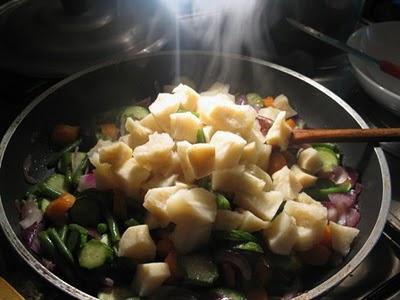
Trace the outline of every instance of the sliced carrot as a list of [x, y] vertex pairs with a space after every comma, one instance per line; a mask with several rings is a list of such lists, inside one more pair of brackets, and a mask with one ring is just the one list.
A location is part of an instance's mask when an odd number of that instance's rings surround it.
[[274, 98], [270, 96], [269, 96], [265, 98], [264, 97], [263, 103], [265, 107], [273, 107], [274, 105]]
[[250, 300], [268, 300], [268, 296], [266, 290], [263, 288], [253, 288], [247, 292], [247, 299]]
[[79, 126], [74, 126], [63, 124], [59, 124], [54, 127], [54, 128], [51, 135], [51, 139], [56, 143], [60, 145], [65, 145], [69, 144], [73, 142], [78, 138], [79, 132]]
[[332, 244], [332, 235], [330, 226], [327, 224], [324, 229], [324, 230], [321, 241], [320, 243], [325, 246], [329, 248], [331, 248]]
[[177, 255], [176, 251], [170, 251], [166, 257], [164, 261], [168, 264], [171, 275], [171, 280], [178, 279], [182, 277], [182, 275], [179, 270], [178, 267], [177, 259]]
[[173, 244], [170, 239], [166, 238], [163, 238], [158, 241], [156, 246], [157, 252], [160, 256], [165, 257], [172, 251], [174, 250], [174, 248]]
[[289, 125], [293, 130], [296, 126], [296, 122], [291, 118], [287, 120], [286, 121], [287, 125]]
[[283, 167], [287, 165], [287, 161], [285, 157], [281, 152], [277, 151], [273, 151], [271, 154], [268, 169], [268, 173], [271, 175], [282, 168]]
[[310, 265], [317, 266], [322, 266], [326, 264], [329, 260], [332, 253], [332, 251], [327, 247], [323, 245], [319, 244], [317, 245], [316, 245], [308, 251], [300, 252], [299, 253], [305, 263]]
[[127, 199], [125, 193], [119, 190], [114, 190], [113, 197], [113, 211], [114, 215], [124, 220], [127, 218]]
[[102, 135], [108, 137], [113, 140], [115, 140], [117, 139], [119, 134], [119, 130], [115, 124], [113, 123], [106, 123], [100, 125]]
[[75, 196], [69, 193], [65, 193], [61, 195], [61, 196], [50, 202], [45, 212], [46, 216], [48, 217], [55, 222], [62, 222], [64, 219], [67, 212], [74, 204], [76, 200]]

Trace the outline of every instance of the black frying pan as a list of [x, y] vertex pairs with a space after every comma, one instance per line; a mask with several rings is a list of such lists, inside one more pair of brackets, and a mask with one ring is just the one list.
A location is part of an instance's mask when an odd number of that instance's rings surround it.
[[[43, 133], [54, 124], [61, 122], [85, 123], [89, 117], [124, 104], [132, 103], [132, 99], [141, 99], [159, 92], [159, 87], [173, 82], [177, 75], [184, 75], [196, 83], [199, 90], [206, 88], [215, 81], [230, 83], [233, 91], [255, 91], [265, 95], [286, 94], [295, 108], [311, 127], [326, 128], [358, 128], [367, 126], [360, 116], [342, 100], [331, 92], [313, 81], [285, 68], [259, 60], [232, 55], [223, 55], [200, 52], [181, 52], [178, 57], [173, 51], [139, 57], [125, 61], [116, 61], [94, 67], [67, 78], [48, 90], [36, 99], [18, 116], [5, 135], [0, 146], [0, 222], [5, 234], [13, 246], [26, 262], [42, 276], [58, 287], [71, 295], [81, 299], [94, 299], [93, 297], [67, 283], [45, 268], [23, 245], [19, 237], [19, 218], [14, 200], [22, 198], [27, 187], [22, 170], [23, 159], [30, 153], [45, 155], [49, 150], [47, 141], [37, 136], [38, 132]], [[297, 299], [310, 299], [325, 292], [340, 282], [362, 261], [372, 248], [382, 232], [390, 202], [390, 180], [387, 163], [381, 149], [365, 144], [348, 144], [339, 145], [344, 154], [344, 164], [358, 169], [361, 173], [361, 179], [364, 189], [359, 200], [361, 219], [359, 226], [360, 233], [350, 253], [341, 266], [316, 274], [310, 274], [306, 281], [306, 292]]]

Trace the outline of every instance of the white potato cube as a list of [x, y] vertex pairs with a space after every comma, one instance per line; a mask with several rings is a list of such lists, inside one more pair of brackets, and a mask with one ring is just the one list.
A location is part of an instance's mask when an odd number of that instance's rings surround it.
[[196, 143], [198, 130], [201, 128], [202, 124], [199, 118], [194, 115], [190, 112], [184, 112], [180, 113], [174, 113], [170, 115], [170, 122], [171, 130], [170, 128], [171, 135], [175, 141], [180, 141], [185, 140], [191, 143]]
[[243, 220], [238, 229], [249, 232], [254, 232], [262, 230], [268, 228], [270, 222], [265, 221], [260, 218], [259, 218], [252, 213], [253, 212], [247, 211], [246, 210], [241, 212]]
[[359, 230], [356, 228], [345, 226], [343, 226], [333, 222], [329, 222], [329, 225], [331, 229], [332, 237], [332, 248], [336, 251], [345, 256], [349, 253], [351, 245], [356, 236], [359, 234]]
[[196, 176], [193, 168], [189, 160], [188, 153], [188, 149], [192, 146], [189, 142], [185, 141], [180, 141], [182, 142], [177, 142], [177, 153], [179, 158], [180, 166], [184, 176], [185, 182], [190, 183], [192, 183], [196, 178]]
[[168, 187], [161, 187], [149, 189], [145, 195], [144, 200], [143, 206], [155, 217], [163, 224], [166, 225], [170, 222], [170, 219], [167, 210], [167, 201], [169, 197], [178, 191], [185, 188], [185, 184], [184, 186], [179, 184], [174, 186]]
[[265, 171], [268, 169], [270, 157], [272, 151], [272, 147], [273, 146], [264, 144], [259, 146], [258, 154], [258, 158], [256, 164]]
[[321, 202], [315, 200], [310, 196], [304, 192], [302, 192], [298, 195], [297, 200], [297, 201], [302, 203], [316, 205], [322, 207], [324, 206], [321, 203]]
[[273, 103], [274, 107], [281, 110], [286, 111], [286, 118], [290, 118], [296, 115], [297, 115], [297, 113], [290, 105], [288, 99], [285, 95], [280, 95], [275, 98]]
[[163, 131], [159, 125], [154, 117], [154, 115], [150, 113], [142, 119], [140, 121], [141, 125], [149, 129], [153, 132], [155, 132], [162, 133]]
[[266, 139], [267, 144], [275, 146], [279, 146], [281, 150], [286, 150], [288, 146], [291, 137], [292, 131], [291, 127], [286, 123], [286, 112], [283, 111], [279, 113], [267, 134]]
[[132, 150], [129, 146], [122, 142], [115, 142], [110, 145], [101, 147], [99, 150], [99, 159], [100, 163], [109, 163], [112, 167], [116, 169], [123, 165], [126, 161], [132, 157]]
[[118, 256], [129, 257], [133, 258], [138, 262], [145, 262], [150, 261], [154, 259], [156, 254], [156, 246], [150, 235], [148, 225], [138, 225], [136, 226], [132, 226], [127, 228], [123, 234], [119, 243]]
[[197, 109], [197, 103], [200, 96], [196, 91], [187, 85], [181, 84], [178, 85], [178, 86], [173, 89], [173, 93], [181, 93], [187, 96], [183, 98], [181, 102], [182, 107], [187, 110], [192, 111], [196, 111]]
[[95, 176], [96, 180], [96, 188], [100, 189], [101, 190], [105, 190], [117, 188], [120, 186], [120, 182], [111, 165], [107, 163], [99, 163], [94, 171]]
[[251, 174], [264, 181], [266, 184], [264, 188], [264, 191], [270, 191], [272, 188], [272, 180], [268, 173], [267, 173], [262, 169], [258, 166], [254, 164], [250, 164], [246, 166], [246, 171], [247, 171]]
[[202, 188], [194, 188], [189, 190], [183, 189], [178, 191], [168, 198], [167, 203], [167, 212], [170, 220], [176, 224], [189, 224], [193, 222], [200, 224], [209, 224], [214, 223], [217, 211], [217, 206], [214, 194]]
[[209, 89], [201, 93], [202, 96], [208, 95], [206, 96], [212, 96], [221, 94], [225, 95], [229, 93], [230, 87], [230, 85], [219, 82], [215, 82]]
[[327, 210], [325, 207], [317, 205], [304, 203], [299, 202], [290, 200], [286, 202], [284, 210], [288, 215], [293, 216], [296, 220], [296, 224], [300, 226], [308, 227], [312, 228], [321, 227], [320, 229], [323, 230], [327, 222]]
[[236, 195], [234, 200], [235, 204], [244, 209], [248, 210], [254, 214], [258, 217], [266, 221], [272, 220], [281, 205], [283, 201], [283, 196], [280, 192], [276, 191], [271, 191], [269, 192], [263, 192], [253, 196], [243, 193], [239, 193]]
[[98, 140], [96, 145], [88, 152], [88, 158], [91, 163], [96, 167], [100, 164], [99, 151], [102, 147], [109, 146], [113, 144], [113, 142], [109, 140]]
[[141, 187], [143, 190], [147, 190], [158, 187], [165, 187], [174, 186], [177, 181], [179, 175], [175, 174], [171, 175], [167, 177], [157, 174], [153, 175], [148, 181], [144, 182]]
[[318, 172], [322, 167], [322, 162], [318, 153], [318, 151], [311, 147], [301, 151], [298, 155], [298, 159], [297, 163], [300, 168], [306, 171], [311, 174], [314, 174]]
[[235, 211], [227, 210], [217, 210], [216, 218], [213, 227], [216, 230], [229, 230], [238, 229], [239, 227], [243, 222], [243, 214]]
[[271, 222], [269, 227], [263, 231], [264, 238], [271, 251], [277, 254], [286, 255], [290, 254], [291, 251], [297, 240], [298, 234], [295, 219], [284, 212], [282, 212]]
[[318, 229], [300, 226], [299, 227], [298, 225], [297, 230], [298, 235], [297, 240], [294, 246], [294, 249], [300, 251], [305, 251], [309, 250], [314, 246], [320, 242], [321, 238], [321, 237], [320, 233]]
[[273, 121], [275, 121], [278, 115], [282, 110], [279, 109], [274, 107], [267, 107], [265, 108], [261, 108], [257, 113], [263, 117], [264, 117]]
[[167, 133], [154, 133], [149, 136], [149, 141], [143, 145], [139, 146], [134, 149], [133, 154], [138, 163], [149, 169], [158, 173], [162, 172], [171, 165], [172, 159], [172, 151], [175, 145], [174, 141], [171, 138]]
[[133, 196], [137, 194], [143, 182], [144, 182], [150, 177], [150, 173], [147, 169], [140, 165], [138, 163], [134, 158], [130, 158], [118, 169], [115, 172], [121, 182], [121, 183], [124, 188], [125, 193], [129, 196]]
[[149, 135], [153, 133], [153, 131], [148, 128], [143, 126], [139, 121], [134, 121], [131, 117], [127, 118], [125, 126], [127, 130], [130, 134], [128, 140], [128, 144], [132, 149], [136, 148], [136, 147], [144, 144], [148, 141], [149, 137]]
[[241, 164], [254, 164], [257, 162], [258, 156], [257, 147], [255, 142], [251, 142], [244, 146], [242, 154], [240, 161]]
[[212, 174], [212, 189], [223, 192], [244, 192], [253, 195], [257, 194], [263, 191], [266, 186], [266, 182], [247, 171], [243, 165], [239, 165], [235, 167], [228, 169], [215, 170]]
[[302, 186], [294, 175], [287, 166], [286, 166], [277, 171], [272, 175], [273, 185], [273, 189], [277, 191], [280, 191], [284, 196], [285, 200], [289, 200], [296, 199], [299, 193], [302, 189]]
[[185, 96], [182, 94], [174, 94], [160, 93], [156, 99], [149, 107], [150, 112], [152, 113], [157, 123], [165, 132], [169, 132], [170, 128], [170, 115], [178, 111], [179, 107]]
[[307, 188], [312, 186], [315, 185], [316, 181], [317, 181], [317, 177], [309, 174], [303, 171], [300, 167], [295, 164], [290, 169], [296, 178], [303, 187], [303, 188]]
[[215, 132], [215, 129], [211, 126], [204, 126], [203, 129], [203, 131], [206, 143], [209, 143], [212, 137]]
[[150, 295], [163, 284], [163, 282], [169, 278], [171, 274], [170, 273], [169, 267], [167, 263], [157, 262], [156, 263], [138, 264], [132, 285], [135, 290], [139, 295], [141, 297], [148, 296]]
[[243, 151], [244, 146], [246, 145], [246, 141], [238, 135], [230, 132], [222, 131], [218, 131], [211, 137], [210, 144], [215, 146], [215, 169], [221, 169], [230, 168], [238, 165], [241, 156]]
[[177, 224], [174, 229], [174, 230], [170, 236], [170, 238], [173, 243], [176, 250], [180, 253], [184, 254], [192, 251], [196, 249], [201, 246], [205, 245], [209, 240], [211, 234], [212, 224], [201, 224], [194, 222], [188, 224]]
[[194, 172], [195, 178], [201, 178], [209, 175], [213, 171], [215, 162], [215, 148], [212, 144], [200, 143], [196, 144], [190, 146], [187, 150], [187, 154], [189, 162]]

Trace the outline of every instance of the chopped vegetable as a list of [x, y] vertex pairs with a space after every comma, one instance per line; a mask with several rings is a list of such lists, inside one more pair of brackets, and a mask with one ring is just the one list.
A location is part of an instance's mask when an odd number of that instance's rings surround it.
[[218, 209], [230, 210], [231, 208], [231, 206], [229, 200], [223, 195], [219, 193], [216, 193], [216, 198]]
[[287, 161], [285, 157], [281, 152], [273, 151], [271, 154], [268, 169], [268, 174], [272, 175], [273, 174], [281, 169], [285, 166], [287, 165]]
[[84, 268], [88, 269], [92, 269], [97, 268], [103, 265], [111, 258], [112, 258], [113, 250], [108, 246], [102, 242], [98, 240], [90, 240], [81, 250], [79, 257], [79, 265]]
[[133, 119], [134, 120], [140, 120], [147, 116], [150, 112], [147, 108], [140, 106], [129, 106], [122, 112], [121, 119], [123, 123], [124, 124], [125, 124], [124, 121], [129, 117]]
[[47, 231], [49, 237], [54, 244], [57, 249], [60, 253], [70, 264], [74, 265], [75, 262], [73, 256], [65, 244], [61, 239], [57, 232], [54, 228], [48, 228]]
[[336, 185], [332, 182], [327, 180], [321, 180], [323, 179], [319, 180], [318, 180], [315, 186], [305, 190], [305, 192], [311, 196], [312, 197], [318, 200], [326, 200], [330, 194], [337, 193], [345, 193], [351, 190], [351, 185], [348, 181], [340, 185]]
[[70, 230], [66, 240], [66, 247], [71, 251], [69, 252], [74, 253], [77, 248], [78, 245], [80, 240], [80, 236], [79, 232], [74, 230]]
[[264, 102], [262, 98], [259, 94], [255, 93], [250, 93], [246, 95], [247, 101], [248, 99], [248, 104], [254, 107], [255, 108], [262, 108], [264, 106]]
[[214, 237], [218, 240], [232, 241], [237, 242], [257, 242], [257, 241], [256, 237], [252, 234], [241, 230], [239, 230], [233, 229], [235, 230], [227, 231], [214, 231], [213, 233]]
[[264, 253], [264, 251], [261, 246], [257, 243], [253, 242], [249, 242], [241, 244], [240, 244], [233, 247], [234, 250], [246, 251], [259, 253], [262, 254]]
[[274, 98], [270, 96], [269, 96], [265, 98], [264, 99], [263, 101], [264, 107], [273, 107], [274, 105]]
[[50, 201], [44, 198], [40, 200], [39, 205], [40, 209], [44, 214], [47, 208], [50, 203]]
[[199, 128], [197, 132], [197, 138], [196, 142], [199, 143], [206, 143], [206, 140], [203, 129], [201, 128]]
[[99, 223], [97, 226], [97, 231], [101, 234], [103, 234], [107, 232], [108, 230], [107, 224], [103, 223]]
[[59, 197], [51, 202], [47, 207], [45, 214], [47, 216], [54, 221], [57, 222], [64, 220], [65, 216], [65, 215], [68, 211], [74, 204], [76, 200], [75, 196], [72, 195], [68, 193], [64, 193]]
[[334, 169], [333, 168], [339, 165], [339, 155], [329, 147], [321, 146], [316, 146], [318, 147], [314, 147], [318, 152], [319, 155], [322, 162], [322, 171], [326, 172], [330, 172]]
[[54, 128], [52, 132], [51, 139], [56, 143], [60, 145], [65, 145], [69, 144], [73, 142], [78, 138], [79, 132], [79, 126], [74, 126], [63, 124], [59, 124], [54, 127]]
[[67, 146], [59, 152], [52, 154], [49, 158], [47, 164], [48, 167], [52, 167], [55, 166], [58, 161], [64, 154], [64, 153], [69, 152], [73, 150], [81, 144], [82, 140], [81, 137], [74, 142]]
[[290, 118], [291, 119], [287, 119], [286, 122], [293, 130], [296, 126], [296, 123], [294, 119]]
[[112, 140], [117, 140], [119, 135], [119, 130], [115, 124], [113, 123], [105, 123], [100, 125], [101, 133], [103, 136], [108, 138]]
[[134, 218], [129, 218], [129, 219], [124, 222], [126, 223], [124, 223], [126, 227], [128, 227], [135, 226], [141, 224]]
[[219, 277], [218, 270], [216, 266], [208, 255], [204, 254], [189, 254], [191, 255], [180, 256], [178, 259], [178, 263], [186, 281], [194, 285], [201, 286], [209, 286], [213, 284]]

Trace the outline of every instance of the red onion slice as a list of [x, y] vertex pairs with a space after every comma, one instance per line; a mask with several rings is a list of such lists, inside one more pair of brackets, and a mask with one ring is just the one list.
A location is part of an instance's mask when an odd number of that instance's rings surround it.
[[80, 192], [81, 192], [88, 189], [96, 188], [96, 178], [94, 173], [89, 173], [80, 177], [77, 189], [79, 193]]
[[357, 226], [359, 222], [361, 217], [359, 212], [357, 209], [353, 208], [351, 208], [346, 216], [346, 226], [355, 227]]
[[260, 130], [263, 135], [265, 136], [267, 134], [273, 123], [273, 121], [272, 120], [267, 118], [260, 115], [256, 115], [258, 116], [256, 118], [260, 126]]
[[345, 169], [346, 168], [344, 168], [340, 166], [335, 166], [330, 174], [329, 179], [338, 185], [343, 183], [347, 181], [349, 177], [349, 175]]
[[235, 103], [239, 105], [246, 105], [248, 104], [248, 100], [246, 96], [247, 95], [242, 95], [238, 96], [235, 100]]
[[222, 263], [229, 263], [236, 267], [240, 272], [240, 273], [243, 277], [247, 281], [251, 279], [252, 273], [251, 267], [249, 263], [246, 258], [242, 255], [238, 253], [231, 251], [222, 251], [217, 253], [216, 257], [215, 257], [217, 262]]
[[38, 254], [40, 253], [40, 245], [39, 241], [37, 237], [38, 233], [42, 231], [44, 227], [43, 223], [38, 223], [36, 222], [24, 230], [22, 230], [21, 235], [22, 240], [24, 241], [27, 247], [33, 251]]
[[39, 223], [43, 220], [43, 215], [42, 211], [38, 208], [36, 201], [32, 199], [29, 199], [25, 201], [24, 200], [21, 209], [21, 219], [22, 219], [19, 223], [22, 228], [26, 229], [31, 226], [35, 223]]

